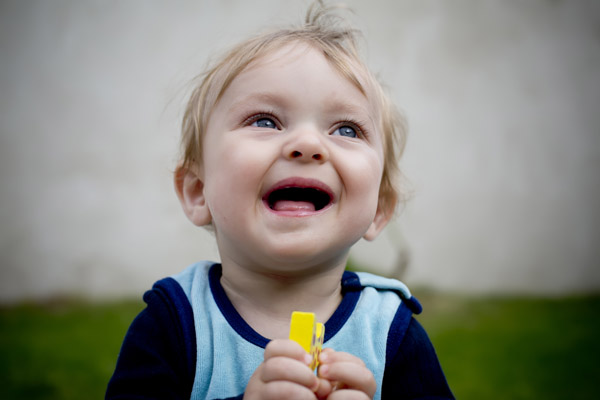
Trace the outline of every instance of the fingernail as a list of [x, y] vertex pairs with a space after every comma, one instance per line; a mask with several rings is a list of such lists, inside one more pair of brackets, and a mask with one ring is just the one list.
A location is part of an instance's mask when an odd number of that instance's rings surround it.
[[308, 354], [305, 354], [304, 356], [304, 360], [305, 364], [310, 365], [312, 362], [312, 356]]
[[327, 353], [321, 353], [319, 357], [319, 360], [322, 362], [327, 362], [329, 357], [328, 357]]
[[329, 369], [329, 367], [323, 365], [319, 367], [319, 375], [323, 377], [326, 377]]

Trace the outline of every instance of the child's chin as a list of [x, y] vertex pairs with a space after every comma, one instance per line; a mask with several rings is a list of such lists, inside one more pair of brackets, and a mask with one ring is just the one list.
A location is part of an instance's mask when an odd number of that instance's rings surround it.
[[[275, 244], [269, 248], [264, 248], [268, 253], [268, 257], [272, 259], [274, 268], [280, 268], [284, 271], [300, 270], [314, 264], [327, 264], [332, 259], [336, 259], [336, 253], [331, 247], [338, 247], [333, 244], [314, 240], [317, 235], [309, 235], [304, 236], [300, 235], [296, 237], [296, 241], [291, 243], [284, 240]], [[339, 245], [339, 253], [344, 253], [343, 249], [348, 246]]]

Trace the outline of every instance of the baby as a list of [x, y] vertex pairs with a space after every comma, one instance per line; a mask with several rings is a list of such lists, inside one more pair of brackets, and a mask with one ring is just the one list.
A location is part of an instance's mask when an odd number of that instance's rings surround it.
[[[319, 1], [310, 8], [305, 26], [275, 30], [246, 40], [230, 51], [206, 73], [189, 100], [183, 123], [183, 158], [175, 173], [175, 188], [186, 216], [196, 225], [212, 227], [222, 262], [198, 262], [176, 276], [159, 281], [144, 297], [148, 307], [134, 320], [125, 338], [115, 372], [108, 386], [107, 398], [166, 399], [378, 399], [453, 398], [429, 339], [412, 314], [421, 312], [419, 304], [401, 282], [372, 275], [344, 271], [350, 248], [361, 238], [373, 240], [389, 222], [400, 199], [398, 162], [405, 136], [402, 120], [379, 84], [361, 61], [355, 46], [354, 30], [340, 28], [339, 20]], [[325, 325], [325, 342], [316, 374], [309, 366], [312, 359], [299, 344], [288, 339], [291, 313], [295, 310], [311, 312]]]

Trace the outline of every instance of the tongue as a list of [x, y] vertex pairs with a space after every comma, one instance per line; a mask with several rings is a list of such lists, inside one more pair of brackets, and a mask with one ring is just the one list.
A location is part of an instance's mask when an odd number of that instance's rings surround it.
[[315, 212], [315, 207], [313, 203], [305, 201], [280, 200], [279, 200], [273, 204], [273, 210], [278, 211], [308, 211]]

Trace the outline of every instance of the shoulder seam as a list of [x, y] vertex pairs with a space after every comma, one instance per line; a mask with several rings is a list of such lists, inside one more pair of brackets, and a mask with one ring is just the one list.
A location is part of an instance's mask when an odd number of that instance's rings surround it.
[[386, 349], [386, 367], [394, 359], [402, 344], [411, 319], [412, 319], [412, 312], [405, 302], [401, 302], [391, 323], [387, 338]]
[[386, 291], [392, 291], [398, 294], [398, 295], [412, 313], [419, 314], [422, 312], [422, 307], [418, 300], [413, 296], [407, 286], [402, 282], [395, 279], [387, 278], [372, 274], [363, 272], [358, 272], [356, 276], [359, 282], [358, 285], [362, 288], [367, 287], [371, 287], [377, 290]]

